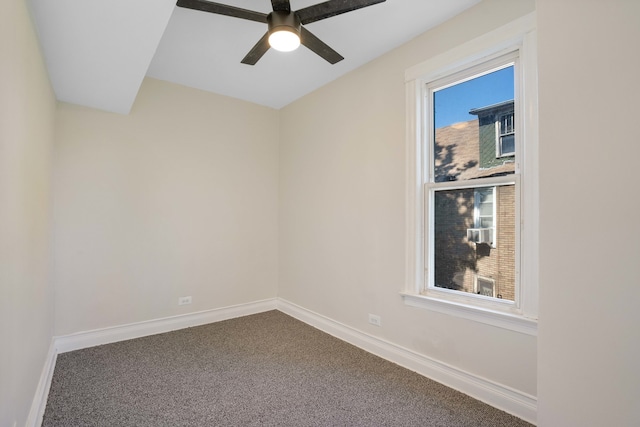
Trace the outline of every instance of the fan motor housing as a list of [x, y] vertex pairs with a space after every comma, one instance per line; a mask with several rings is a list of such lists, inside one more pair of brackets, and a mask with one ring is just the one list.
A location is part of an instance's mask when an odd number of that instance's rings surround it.
[[272, 11], [267, 17], [268, 29], [268, 33], [271, 34], [278, 31], [289, 31], [294, 33], [300, 37], [300, 33], [301, 23], [299, 18], [294, 12], [278, 11]]

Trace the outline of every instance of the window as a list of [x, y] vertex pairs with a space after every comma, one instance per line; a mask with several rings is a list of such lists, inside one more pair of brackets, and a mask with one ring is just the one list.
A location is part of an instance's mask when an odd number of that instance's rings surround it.
[[[513, 138], [517, 138], [513, 125], [514, 115], [503, 112], [515, 110], [515, 84], [519, 63], [518, 54], [514, 52], [471, 67], [425, 84], [426, 105], [430, 106], [424, 117], [424, 127], [428, 129], [426, 141], [429, 155], [426, 162], [429, 166], [424, 191], [432, 214], [425, 219], [427, 256], [423, 293], [435, 296], [462, 298], [473, 304], [490, 304], [487, 300], [478, 300], [478, 296], [491, 298], [495, 309], [513, 310], [518, 282], [514, 259], [518, 254], [516, 229], [518, 205], [515, 195], [518, 190], [518, 174], [514, 162], [506, 162], [495, 155], [496, 123], [505, 117]], [[478, 292], [477, 276], [491, 277], [493, 281], [491, 292]]]
[[514, 23], [407, 70], [408, 185], [407, 190], [407, 279], [403, 297], [406, 304], [455, 315], [530, 334], [537, 334], [537, 173], [537, 125], [535, 112], [537, 108], [536, 64], [534, 16], [527, 16]]
[[514, 114], [512, 111], [511, 113], [502, 115], [497, 123], [498, 125], [498, 134], [499, 136], [497, 146], [497, 150], [498, 156], [507, 156], [515, 154], [515, 137]]
[[488, 230], [486, 239], [482, 242], [474, 241], [476, 243], [488, 243], [495, 247], [494, 227], [495, 205], [494, 200], [496, 187], [488, 187], [486, 188], [479, 188], [475, 190], [474, 199], [474, 226], [478, 229]]
[[492, 279], [479, 276], [476, 276], [476, 290], [477, 294], [482, 295], [489, 297], [496, 297], [495, 290], [495, 281]]

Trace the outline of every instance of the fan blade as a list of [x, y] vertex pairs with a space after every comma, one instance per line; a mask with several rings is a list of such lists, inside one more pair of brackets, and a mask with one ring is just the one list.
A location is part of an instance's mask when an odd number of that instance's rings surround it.
[[331, 48], [310, 32], [303, 27], [302, 26], [300, 34], [301, 38], [301, 43], [321, 57], [330, 63], [334, 64], [344, 59], [343, 57]]
[[223, 15], [265, 23], [267, 22], [267, 14], [262, 13], [227, 5], [223, 4], [215, 3], [204, 0], [178, 0], [176, 6]]
[[289, 12], [291, 11], [290, 4], [289, 0], [271, 0], [272, 6], [274, 11], [282, 11]]
[[300, 19], [303, 25], [362, 8], [366, 7], [386, 1], [387, 0], [330, 0], [325, 2], [310, 6], [299, 10], [295, 12]]
[[269, 50], [270, 46], [268, 41], [269, 33], [267, 32], [254, 46], [246, 56], [242, 59], [241, 63], [249, 65], [255, 65], [260, 58]]

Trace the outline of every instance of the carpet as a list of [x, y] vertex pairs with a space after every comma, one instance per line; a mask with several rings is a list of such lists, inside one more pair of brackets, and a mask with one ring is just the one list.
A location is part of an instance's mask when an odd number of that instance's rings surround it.
[[271, 311], [258, 314], [152, 336], [79, 350], [58, 355], [42, 426], [155, 426], [441, 426], [508, 427], [531, 426], [524, 421], [340, 340], [278, 311]]

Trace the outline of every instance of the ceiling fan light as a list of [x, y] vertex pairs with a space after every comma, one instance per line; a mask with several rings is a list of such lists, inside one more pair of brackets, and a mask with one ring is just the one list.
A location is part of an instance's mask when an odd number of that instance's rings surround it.
[[298, 48], [300, 44], [300, 39], [298, 35], [294, 32], [287, 30], [281, 29], [283, 30], [279, 30], [272, 32], [269, 36], [269, 44], [273, 49], [284, 52], [289, 52], [294, 50]]

